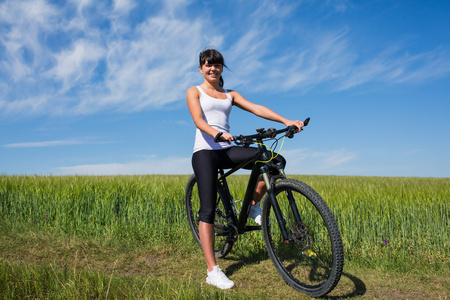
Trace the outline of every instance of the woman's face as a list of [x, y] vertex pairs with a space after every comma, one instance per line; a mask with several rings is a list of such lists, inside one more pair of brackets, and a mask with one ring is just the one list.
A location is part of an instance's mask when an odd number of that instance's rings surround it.
[[220, 78], [223, 71], [223, 65], [221, 64], [210, 64], [207, 60], [203, 65], [199, 67], [200, 72], [202, 73], [205, 79], [206, 80], [210, 82], [218, 82]]

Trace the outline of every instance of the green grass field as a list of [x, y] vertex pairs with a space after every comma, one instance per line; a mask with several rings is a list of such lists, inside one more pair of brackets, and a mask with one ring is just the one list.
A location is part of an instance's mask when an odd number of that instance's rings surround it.
[[[219, 262], [237, 284], [237, 288], [227, 292], [218, 291], [204, 283], [206, 267], [200, 250], [192, 238], [185, 217], [183, 196], [188, 176], [152, 176], [101, 177], [85, 176], [0, 176], [0, 299], [43, 298], [80, 299], [131, 298], [166, 299], [278, 298], [303, 297], [284, 284], [272, 265], [264, 246], [260, 231], [242, 235], [230, 255]], [[343, 239], [346, 263], [341, 282], [331, 296], [414, 298], [431, 296], [445, 299], [449, 297], [450, 263], [450, 178], [398, 178], [319, 176], [289, 176], [311, 185], [327, 202], [337, 220]], [[239, 175], [229, 179], [230, 188], [235, 199], [243, 199], [247, 176]], [[402, 286], [402, 278], [410, 278], [410, 285]], [[390, 276], [388, 281], [381, 274]], [[415, 287], [422, 289], [413, 292]]]

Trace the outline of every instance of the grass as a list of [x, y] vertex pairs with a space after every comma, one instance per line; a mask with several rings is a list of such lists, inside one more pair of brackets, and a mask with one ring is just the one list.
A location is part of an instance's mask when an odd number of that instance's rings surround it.
[[[222, 267], [237, 284], [237, 288], [229, 292], [218, 291], [204, 283], [205, 265], [202, 253], [191, 237], [185, 218], [183, 198], [187, 176], [125, 176], [103, 177], [79, 176], [0, 176], [0, 299], [45, 298], [105, 299], [111, 298], [184, 299], [309, 298], [299, 294], [284, 284], [268, 258], [260, 232], [247, 233], [241, 237], [227, 258], [219, 261]], [[449, 298], [450, 250], [449, 244], [450, 178], [400, 178], [313, 176], [289, 176], [305, 182], [319, 192], [329, 205], [338, 222], [344, 242], [346, 262], [343, 278], [331, 296], [341, 296], [395, 298]], [[246, 176], [233, 176], [229, 182], [232, 193], [236, 199], [243, 199]]]
[[66, 266], [59, 268], [52, 264], [27, 264], [21, 263], [7, 264], [0, 261], [1, 284], [3, 298], [10, 298], [23, 299], [31, 297], [36, 298], [47, 298], [50, 294], [52, 299], [103, 299], [112, 298], [149, 299], [210, 299], [227, 298], [225, 294], [215, 290], [206, 290], [199, 287], [192, 287], [190, 282], [176, 282], [165, 280], [149, 280], [149, 278], [123, 275], [107, 274], [101, 271], [93, 271], [70, 269]]

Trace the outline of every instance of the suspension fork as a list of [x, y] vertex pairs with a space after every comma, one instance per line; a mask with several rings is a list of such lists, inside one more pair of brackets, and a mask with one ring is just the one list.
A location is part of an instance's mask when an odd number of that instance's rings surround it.
[[[291, 208], [294, 218], [296, 222], [297, 223], [301, 222], [301, 219], [300, 214], [298, 210], [298, 208], [295, 202], [295, 199], [293, 195], [291, 190], [288, 190], [285, 192], [288, 198], [289, 204]], [[286, 173], [285, 175], [284, 170], [281, 165], [277, 165], [277, 167], [280, 173], [283, 178], [286, 178]]]
[[266, 192], [269, 197], [272, 206], [277, 219], [280, 230], [284, 240], [287, 241], [289, 240], [289, 236], [288, 232], [286, 228], [286, 222], [284, 218], [275, 195], [273, 187], [273, 184], [270, 179], [269, 174], [269, 170], [267, 166], [263, 165], [261, 168], [261, 173], [267, 187], [267, 192]]
[[[284, 240], [289, 241], [289, 234], [286, 228], [286, 222], [284, 218], [275, 195], [273, 188], [272, 188], [274, 183], [277, 178], [270, 179], [267, 166], [262, 166], [261, 171], [262, 175], [267, 187], [267, 194], [269, 195], [273, 209], [279, 224], [280, 230]], [[288, 190], [284, 192], [288, 198], [289, 204], [296, 222], [297, 223], [301, 222], [300, 214], [296, 203], [292, 191]], [[281, 175], [276, 177], [285, 179], [286, 175], [282, 166], [277, 164], [276, 167]]]

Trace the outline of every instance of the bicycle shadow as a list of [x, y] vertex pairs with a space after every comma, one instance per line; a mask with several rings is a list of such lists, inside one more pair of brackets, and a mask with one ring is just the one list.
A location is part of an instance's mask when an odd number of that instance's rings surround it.
[[[229, 276], [238, 270], [247, 265], [254, 264], [270, 259], [267, 254], [264, 250], [260, 250], [247, 256], [239, 255], [239, 256], [223, 258], [230, 261], [236, 261], [226, 268], [226, 274]], [[344, 277], [348, 278], [354, 285], [353, 291], [348, 293], [344, 294], [329, 296], [326, 295], [320, 298], [322, 299], [332, 299], [351, 298], [366, 295], [367, 289], [365, 283], [358, 277], [343, 271], [341, 281], [343, 276]]]
[[367, 291], [367, 289], [365, 283], [359, 278], [355, 276], [348, 273], [343, 272], [342, 275], [343, 276], [347, 277], [350, 281], [352, 281], [354, 285], [354, 289], [352, 292], [345, 294], [341, 295], [327, 296], [322, 297], [322, 299], [332, 299], [351, 298], [365, 295]]
[[226, 257], [222, 259], [229, 261], [233, 261], [236, 263], [233, 263], [226, 268], [226, 273], [227, 275], [231, 275], [236, 271], [247, 265], [257, 264], [268, 259], [270, 259], [266, 251], [262, 249], [259, 249], [248, 255], [244, 255], [240, 254], [238, 255], [234, 254], [230, 254]]

